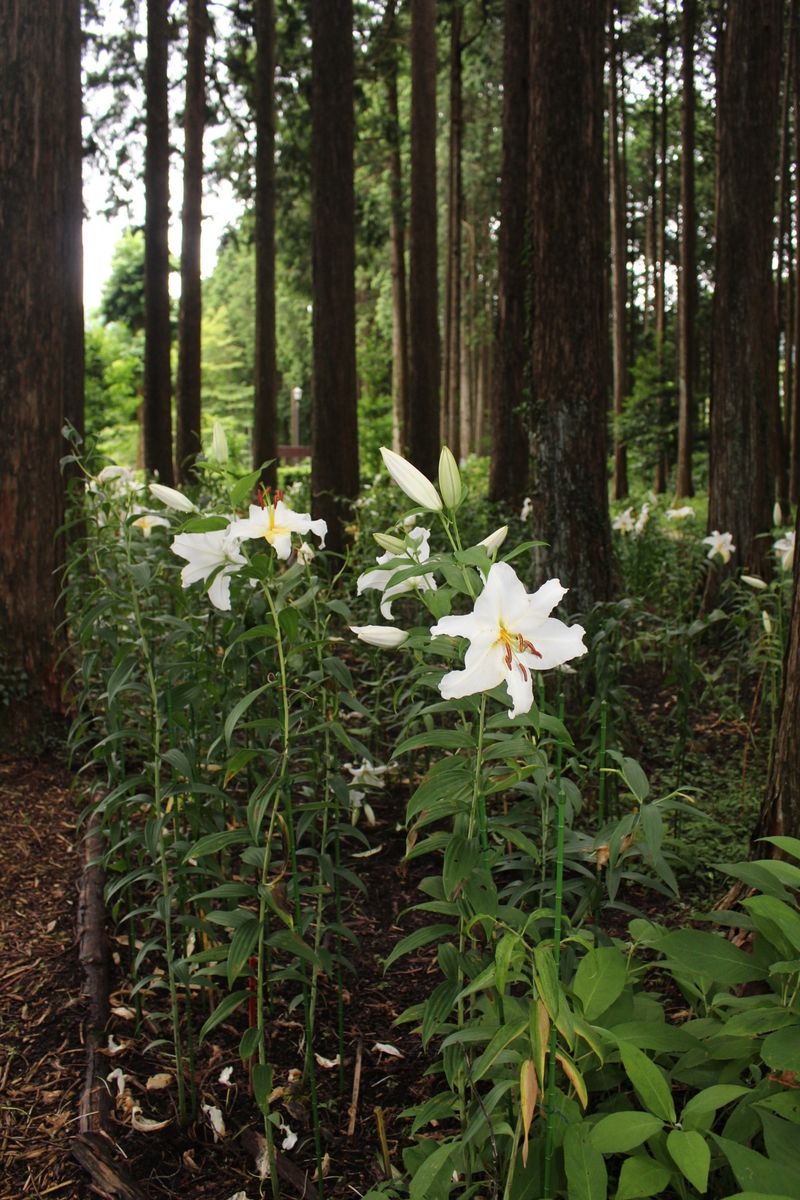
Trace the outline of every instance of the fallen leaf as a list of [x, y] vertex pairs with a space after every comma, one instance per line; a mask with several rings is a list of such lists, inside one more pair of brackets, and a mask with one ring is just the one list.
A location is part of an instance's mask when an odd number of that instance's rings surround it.
[[350, 856], [355, 859], [366, 859], [374, 856], [380, 853], [383, 849], [383, 844], [380, 844], [370, 850], [354, 853]]
[[171, 1123], [169, 1119], [161, 1121], [157, 1121], [141, 1116], [142, 1110], [137, 1104], [131, 1109], [131, 1115], [132, 1127], [139, 1132], [155, 1132], [161, 1130]]
[[341, 1065], [340, 1055], [338, 1053], [334, 1059], [329, 1059], [315, 1052], [315, 1060], [320, 1067], [324, 1069], [334, 1069]]
[[146, 1084], [147, 1090], [160, 1090], [169, 1087], [173, 1081], [173, 1077], [168, 1073], [159, 1073], [148, 1077]]
[[404, 1057], [403, 1053], [391, 1044], [376, 1042], [372, 1048], [374, 1050], [392, 1057], [400, 1058]]

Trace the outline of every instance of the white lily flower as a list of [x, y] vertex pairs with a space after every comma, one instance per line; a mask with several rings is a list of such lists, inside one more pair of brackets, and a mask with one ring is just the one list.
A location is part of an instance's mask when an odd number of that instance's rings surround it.
[[306, 541], [302, 541], [296, 552], [296, 558], [298, 562], [304, 565], [309, 565], [316, 556], [316, 552], [312, 546]]
[[649, 503], [645, 502], [642, 507], [634, 525], [634, 533], [637, 535], [641, 534], [647, 526], [649, 519], [651, 507]]
[[320, 540], [320, 546], [324, 548], [328, 524], [322, 519], [313, 520], [310, 514], [297, 513], [286, 506], [281, 492], [276, 492], [274, 504], [268, 498], [263, 507], [257, 504], [249, 506], [249, 517], [236, 521], [229, 528], [231, 536], [243, 540], [263, 537], [274, 549], [278, 558], [284, 560], [289, 558], [292, 548], [291, 537], [292, 533], [303, 535], [310, 531]]
[[[392, 600], [399, 595], [416, 590], [436, 590], [437, 586], [435, 579], [429, 574], [410, 577], [389, 586], [390, 581], [398, 571], [398, 566], [391, 569], [374, 569], [364, 573], [358, 578], [357, 589], [359, 596], [364, 590], [375, 589], [384, 592], [380, 607], [381, 614], [388, 620], [392, 619]], [[405, 557], [411, 562], [421, 564], [427, 562], [430, 554], [429, 542], [430, 530], [421, 527], [410, 530], [407, 538], [413, 545], [398, 553], [388, 550], [375, 560], [379, 567], [394, 560]]]
[[361, 627], [353, 626], [349, 627], [359, 640], [376, 647], [384, 649], [391, 649], [399, 647], [408, 639], [408, 633], [393, 626], [385, 626], [370, 625]]
[[509, 714], [512, 718], [530, 710], [533, 700], [532, 671], [550, 669], [586, 653], [581, 625], [568, 626], [548, 614], [567, 592], [557, 579], [550, 579], [532, 595], [528, 594], [511, 566], [506, 563], [496, 563], [490, 568], [484, 589], [478, 597], [471, 614], [443, 617], [431, 630], [432, 636], [456, 636], [468, 638], [470, 642], [464, 661], [464, 670], [448, 672], [438, 686], [444, 699], [455, 699], [490, 690], [505, 681], [512, 704]]
[[527, 520], [532, 511], [532, 502], [531, 498], [527, 497], [524, 500], [522, 508], [520, 512], [520, 518], [523, 522]]
[[384, 781], [382, 777], [389, 769], [388, 765], [373, 766], [364, 758], [360, 767], [356, 767], [349, 763], [343, 764], [343, 768], [349, 772], [352, 778], [352, 784], [358, 784], [369, 787], [384, 789]]
[[740, 577], [742, 582], [756, 590], [767, 590], [768, 585], [764, 580], [758, 577], [744, 574]]
[[508, 533], [508, 525], [500, 527], [478, 543], [486, 548], [488, 554], [493, 557], [497, 552], [505, 540]]
[[732, 534], [729, 532], [721, 532], [714, 530], [710, 535], [701, 540], [710, 547], [706, 557], [711, 561], [718, 554], [724, 563], [727, 564], [736, 548], [732, 541]]
[[791, 529], [773, 543], [773, 547], [777, 553], [781, 562], [781, 566], [784, 571], [792, 571], [794, 564], [795, 542], [795, 531]]
[[142, 530], [143, 536], [149, 538], [153, 527], [161, 526], [169, 527], [170, 523], [168, 519], [148, 511], [136, 506], [133, 511], [140, 514], [136, 519], [131, 522], [132, 525]]
[[692, 506], [687, 505], [677, 508], [668, 508], [665, 512], [665, 517], [670, 520], [680, 522], [689, 518], [693, 518], [695, 514]]
[[232, 1077], [234, 1068], [231, 1064], [221, 1071], [218, 1077], [218, 1082], [227, 1087], [232, 1086]]
[[612, 523], [612, 527], [623, 535], [633, 533], [635, 529], [635, 524], [631, 506], [615, 517]]
[[152, 495], [170, 508], [187, 513], [196, 511], [195, 506], [184, 494], [177, 490], [168, 486], [157, 483], [150, 483], [149, 490]]
[[208, 591], [210, 602], [221, 611], [229, 611], [231, 607], [230, 594], [230, 576], [236, 573], [247, 561], [240, 552], [238, 539], [232, 537], [229, 529], [202, 533], [186, 533], [175, 536], [171, 545], [172, 552], [188, 561], [182, 569], [181, 576], [183, 589], [200, 580], [205, 582], [213, 573], [217, 572]]
[[215, 461], [221, 465], [227, 464], [229, 455], [227, 439], [224, 428], [218, 420], [214, 420], [212, 434], [212, 455]]
[[388, 472], [400, 489], [416, 504], [431, 511], [440, 511], [442, 507], [442, 500], [432, 482], [412, 464], [398, 454], [385, 447], [381, 447], [381, 455]]

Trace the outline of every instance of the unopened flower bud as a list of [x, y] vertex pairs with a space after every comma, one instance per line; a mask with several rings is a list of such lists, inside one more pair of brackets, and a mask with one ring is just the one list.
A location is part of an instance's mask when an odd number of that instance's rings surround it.
[[224, 428], [218, 420], [214, 420], [212, 435], [212, 455], [216, 462], [220, 464], [224, 464], [228, 462], [229, 454], [227, 440]]
[[405, 642], [409, 636], [407, 632], [392, 626], [381, 626], [370, 625], [361, 627], [350, 627], [351, 631], [362, 641], [370, 645], [385, 649], [397, 648]]
[[442, 507], [442, 500], [432, 482], [415, 467], [401, 456], [382, 446], [381, 453], [385, 465], [393, 480], [414, 503], [431, 511], [440, 511]]
[[191, 500], [178, 490], [158, 483], [150, 483], [149, 488], [152, 495], [167, 506], [178, 511], [187, 512], [195, 512], [195, 507]]
[[396, 554], [403, 554], [405, 551], [405, 541], [401, 538], [391, 535], [383, 533], [373, 533], [373, 537], [376, 543], [384, 550]]
[[773, 508], [773, 527], [781, 527], [783, 523], [783, 515], [781, 506], [779, 501], [776, 501]]
[[508, 533], [508, 526], [504, 525], [493, 532], [478, 544], [485, 547], [490, 556], [494, 556], [504, 541]]
[[448, 509], [455, 509], [461, 500], [463, 490], [458, 466], [452, 453], [447, 446], [443, 446], [440, 454], [438, 472], [439, 489], [445, 505]]

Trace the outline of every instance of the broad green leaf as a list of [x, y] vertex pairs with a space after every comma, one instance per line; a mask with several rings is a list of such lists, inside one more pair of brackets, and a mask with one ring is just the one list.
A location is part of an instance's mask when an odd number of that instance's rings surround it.
[[775, 1164], [763, 1155], [730, 1139], [712, 1133], [711, 1135], [728, 1162], [739, 1186], [744, 1189], [761, 1188], [768, 1188], [773, 1194], [790, 1196], [797, 1193], [797, 1172]]
[[703, 1195], [707, 1190], [710, 1161], [710, 1150], [706, 1141], [700, 1133], [695, 1131], [672, 1130], [667, 1137], [667, 1148], [671, 1157], [687, 1180]]
[[589, 1132], [585, 1124], [570, 1125], [565, 1134], [563, 1145], [564, 1163], [567, 1179], [570, 1200], [606, 1200], [608, 1192], [608, 1179], [606, 1166], [602, 1155], [595, 1147], [590, 1139]]
[[744, 899], [741, 905], [751, 913], [759, 929], [771, 941], [776, 942], [770, 930], [770, 926], [776, 926], [788, 944], [786, 952], [779, 946], [785, 957], [789, 957], [791, 953], [800, 951], [800, 914], [783, 901], [773, 896], [758, 895]]
[[525, 1020], [501, 1026], [492, 1037], [484, 1051], [473, 1065], [471, 1076], [473, 1082], [479, 1081], [492, 1067], [504, 1051], [526, 1032], [528, 1027], [527, 1017]]
[[481, 859], [481, 850], [477, 838], [467, 838], [459, 834], [453, 834], [449, 839], [445, 851], [442, 872], [445, 894], [448, 899], [454, 900], [462, 884], [479, 864]]
[[252, 1070], [252, 1084], [254, 1097], [259, 1108], [266, 1117], [268, 1113], [268, 1099], [272, 1091], [273, 1072], [270, 1064], [254, 1064]]
[[414, 1119], [410, 1131], [412, 1137], [422, 1128], [431, 1121], [439, 1121], [455, 1117], [457, 1111], [458, 1097], [448, 1090], [432, 1097], [419, 1107], [404, 1110], [401, 1116], [405, 1118], [413, 1115]]
[[229, 945], [227, 959], [227, 973], [228, 985], [231, 990], [245, 966], [257, 942], [259, 930], [259, 920], [255, 917], [251, 917], [249, 921], [241, 924], [236, 929]]
[[643, 804], [650, 792], [650, 785], [644, 772], [636, 760], [624, 755], [622, 762], [622, 775], [628, 787], [638, 801]]
[[221, 831], [205, 835], [186, 852], [183, 858], [184, 864], [191, 859], [198, 859], [211, 854], [216, 854], [221, 850], [232, 845], [244, 843], [248, 840], [248, 834], [246, 830], [238, 829]]
[[670, 1170], [647, 1155], [637, 1155], [626, 1159], [622, 1166], [615, 1200], [635, 1200], [660, 1195], [668, 1185], [672, 1174]]
[[618, 1044], [623, 1065], [630, 1080], [645, 1109], [667, 1122], [674, 1124], [676, 1119], [675, 1107], [670, 1089], [659, 1068], [641, 1051], [631, 1043], [618, 1038]]
[[769, 1034], [762, 1043], [761, 1052], [762, 1057], [769, 1067], [778, 1072], [790, 1071], [800, 1075], [800, 1024], [796, 1024]]
[[794, 1200], [794, 1196], [784, 1195], [780, 1195], [776, 1193], [768, 1193], [748, 1191], [744, 1192], [739, 1192], [726, 1198], [726, 1200]]
[[199, 1038], [201, 1042], [210, 1031], [226, 1019], [253, 994], [248, 990], [240, 990], [224, 997], [204, 1023], [200, 1031]]
[[404, 740], [395, 748], [394, 757], [412, 750], [427, 748], [441, 748], [448, 749], [473, 748], [475, 740], [467, 731], [455, 730], [435, 730], [418, 734]]
[[453, 925], [435, 924], [420, 928], [400, 940], [393, 948], [384, 963], [384, 970], [386, 970], [401, 957], [433, 942], [445, 938], [449, 938], [453, 932]]
[[240, 699], [225, 719], [224, 726], [225, 743], [229, 746], [236, 726], [243, 715], [256, 699], [266, 690], [274, 685], [268, 682], [253, 690]]
[[691, 975], [709, 978], [728, 986], [764, 978], [766, 974], [763, 968], [754, 962], [752, 957], [718, 935], [690, 929], [684, 929], [669, 933], [661, 940], [658, 949], [681, 968], [688, 970]]
[[625, 986], [627, 975], [626, 961], [621, 952], [614, 947], [601, 947], [589, 951], [580, 961], [573, 984], [574, 991], [583, 1004], [585, 1018], [590, 1021], [594, 1021], [613, 1004], [622, 992]]
[[769, 842], [793, 857], [800, 859], [800, 839], [790, 836], [774, 835], [765, 837], [759, 840]]
[[457, 1146], [453, 1142], [441, 1143], [425, 1160], [411, 1178], [409, 1186], [409, 1200], [437, 1200], [442, 1194], [450, 1191], [445, 1185], [449, 1183], [452, 1173], [452, 1159]]
[[626, 1153], [635, 1148], [662, 1129], [664, 1123], [652, 1114], [632, 1110], [612, 1113], [603, 1116], [592, 1128], [590, 1136], [593, 1145], [601, 1154]]
[[237, 508], [252, 492], [261, 478], [262, 467], [244, 476], [231, 486], [229, 491], [230, 503], [233, 508]]
[[251, 1057], [257, 1051], [259, 1036], [259, 1028], [255, 1026], [247, 1029], [240, 1040], [239, 1051], [240, 1057], [244, 1062]]
[[708, 1087], [691, 1098], [684, 1107], [681, 1116], [681, 1125], [686, 1129], [701, 1129], [711, 1124], [711, 1119], [719, 1109], [746, 1094], [750, 1090], [740, 1085], [719, 1084]]

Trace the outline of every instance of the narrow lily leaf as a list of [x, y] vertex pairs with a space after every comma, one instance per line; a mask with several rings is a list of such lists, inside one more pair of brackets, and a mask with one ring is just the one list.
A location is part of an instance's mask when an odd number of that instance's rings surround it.
[[228, 1017], [249, 998], [252, 993], [248, 990], [241, 990], [225, 996], [214, 1011], [208, 1018], [200, 1030], [199, 1039], [201, 1043], [208, 1033]]
[[253, 690], [240, 699], [225, 719], [224, 726], [224, 735], [226, 743], [229, 747], [236, 726], [243, 715], [256, 699], [268, 688], [274, 685], [267, 683]]
[[474, 1064], [471, 1075], [473, 1082], [480, 1080], [491, 1068], [504, 1052], [524, 1033], [528, 1026], [528, 1022], [527, 1019], [511, 1024], [506, 1024], [498, 1029], [481, 1055]]
[[227, 974], [228, 986], [232, 989], [252, 953], [258, 939], [259, 923], [257, 917], [252, 917], [251, 920], [238, 926], [235, 930], [228, 949], [227, 960]]
[[431, 943], [451, 936], [453, 932], [453, 926], [442, 924], [423, 927], [408, 935], [394, 946], [384, 963], [384, 970], [386, 970], [401, 957]]
[[520, 1103], [523, 1132], [522, 1160], [523, 1166], [527, 1166], [529, 1147], [529, 1132], [533, 1118], [538, 1094], [538, 1081], [534, 1062], [527, 1058], [522, 1064], [520, 1071]]

